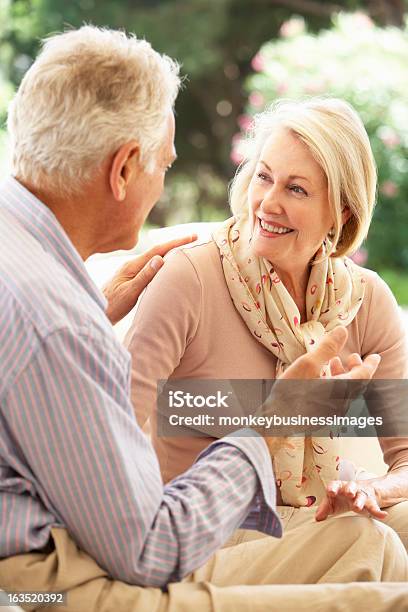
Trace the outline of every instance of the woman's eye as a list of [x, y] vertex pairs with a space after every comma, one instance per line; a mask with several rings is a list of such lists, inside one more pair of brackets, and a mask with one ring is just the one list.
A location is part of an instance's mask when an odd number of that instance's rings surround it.
[[301, 187], [298, 185], [292, 185], [288, 188], [292, 191], [297, 194], [305, 195], [306, 196], [308, 195], [306, 191]]
[[257, 174], [257, 178], [261, 179], [262, 180], [269, 180], [269, 176], [262, 172], [258, 172]]

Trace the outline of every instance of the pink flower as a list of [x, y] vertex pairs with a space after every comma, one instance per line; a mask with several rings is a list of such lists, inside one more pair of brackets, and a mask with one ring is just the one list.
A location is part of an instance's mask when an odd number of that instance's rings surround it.
[[354, 20], [356, 29], [359, 30], [368, 30], [373, 29], [374, 25], [374, 23], [368, 15], [362, 12], [356, 12], [354, 15]]
[[392, 181], [388, 180], [383, 183], [380, 187], [380, 189], [381, 193], [388, 197], [394, 197], [397, 195], [398, 191], [398, 186]]
[[264, 70], [266, 64], [265, 61], [264, 56], [260, 53], [258, 52], [254, 57], [252, 60], [251, 65], [254, 70], [258, 72]]
[[253, 120], [251, 116], [247, 115], [240, 115], [237, 120], [238, 124], [241, 129], [241, 130], [245, 131], [250, 129], [253, 123]]
[[249, 103], [253, 106], [257, 108], [262, 107], [265, 103], [265, 99], [263, 95], [259, 92], [252, 92], [249, 96]]
[[244, 157], [242, 153], [240, 152], [238, 147], [233, 147], [231, 151], [230, 158], [232, 162], [236, 165], [239, 165], [242, 161]]
[[283, 23], [280, 29], [280, 35], [285, 38], [291, 38], [297, 36], [301, 34], [305, 31], [305, 23], [303, 18], [298, 17], [294, 17]]

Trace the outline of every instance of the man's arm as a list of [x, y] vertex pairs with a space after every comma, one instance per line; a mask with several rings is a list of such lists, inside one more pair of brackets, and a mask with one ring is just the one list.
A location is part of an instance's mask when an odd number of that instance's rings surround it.
[[160, 586], [179, 580], [205, 562], [246, 518], [253, 501], [258, 497], [261, 509], [258, 520], [259, 529], [280, 535], [280, 525], [273, 512], [274, 497], [271, 461], [264, 442], [261, 438], [233, 439], [214, 443], [189, 471], [164, 487], [155, 454], [148, 440], [137, 425], [129, 399], [128, 355], [116, 345], [114, 338], [107, 337], [97, 342], [87, 332], [80, 336], [67, 328], [50, 335], [9, 392], [4, 405], [7, 421], [13, 435], [18, 441], [26, 463], [33, 476], [38, 494], [44, 505], [68, 530], [75, 541], [115, 578], [134, 584]]

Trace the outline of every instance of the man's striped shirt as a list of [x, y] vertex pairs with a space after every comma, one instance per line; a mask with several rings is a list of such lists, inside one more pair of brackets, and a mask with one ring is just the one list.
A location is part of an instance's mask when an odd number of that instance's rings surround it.
[[10, 177], [0, 186], [0, 558], [43, 549], [49, 544], [51, 527], [66, 527], [74, 541], [115, 578], [134, 584], [160, 586], [179, 580], [205, 562], [238, 526], [257, 529], [277, 536], [281, 536], [281, 525], [274, 511], [275, 487], [270, 458], [264, 441], [259, 437], [229, 437], [213, 443], [186, 473], [163, 486], [157, 459], [150, 442], [137, 424], [130, 400], [130, 356], [118, 341], [105, 314], [106, 300], [90, 278], [78, 253], [52, 211], [14, 178]]

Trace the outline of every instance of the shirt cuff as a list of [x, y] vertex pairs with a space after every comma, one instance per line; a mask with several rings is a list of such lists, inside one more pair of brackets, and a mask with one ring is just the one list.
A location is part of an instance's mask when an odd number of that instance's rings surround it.
[[222, 445], [233, 446], [242, 452], [255, 470], [258, 480], [258, 489], [249, 514], [240, 528], [256, 530], [277, 537], [282, 537], [283, 531], [280, 519], [276, 512], [276, 488], [271, 457], [265, 439], [252, 429], [241, 429], [228, 436], [214, 442], [210, 445], [198, 456], [197, 460], [202, 458], [211, 453], [213, 448]]

